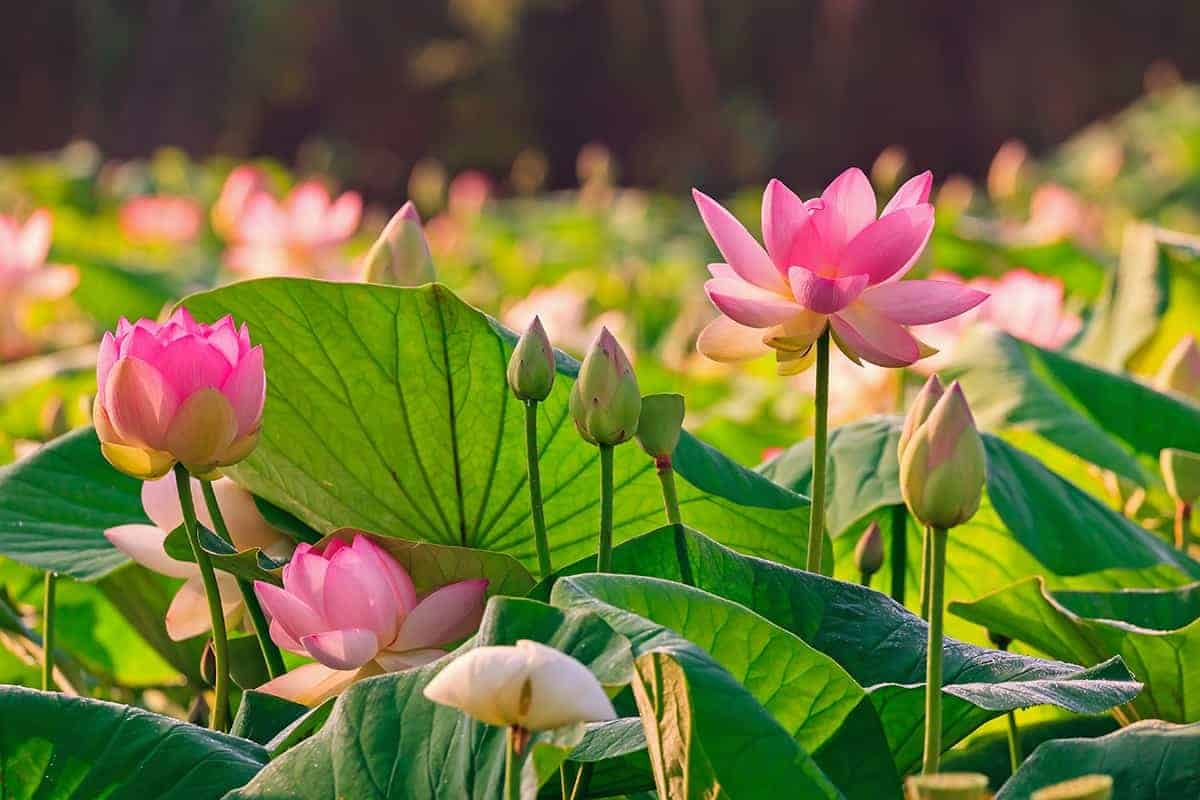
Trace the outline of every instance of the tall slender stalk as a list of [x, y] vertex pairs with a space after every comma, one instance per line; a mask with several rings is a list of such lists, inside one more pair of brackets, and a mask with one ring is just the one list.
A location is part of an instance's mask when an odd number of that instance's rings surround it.
[[594, 762], [587, 762], [580, 765], [576, 773], [575, 781], [570, 795], [569, 800], [583, 800], [587, 793], [594, 766]]
[[813, 472], [807, 559], [807, 571], [820, 574], [825, 526], [825, 491], [827, 464], [827, 435], [829, 382], [830, 334], [827, 328], [816, 341], [816, 381]]
[[520, 763], [519, 759], [523, 736], [519, 728], [510, 725], [506, 730], [505, 784], [503, 799], [508, 800], [520, 800], [521, 796]]
[[53, 685], [55, 636], [56, 592], [56, 573], [47, 570], [44, 577], [43, 616], [42, 620], [43, 626], [42, 642], [43, 652], [42, 677], [41, 687], [43, 691], [50, 691]]
[[676, 525], [682, 524], [681, 515], [674, 477], [673, 465], [670, 457], [660, 457], [655, 459], [656, 471], [661, 484], [664, 501], [665, 514], [669, 524]]
[[541, 488], [537, 428], [537, 400], [525, 400], [525, 423], [528, 484], [535, 546], [538, 558], [540, 578], [544, 580], [550, 577], [552, 570], [551, 554], [547, 537]]
[[903, 607], [905, 601], [906, 592], [907, 548], [907, 525], [908, 515], [906, 506], [902, 502], [891, 508], [891, 597]]
[[599, 444], [601, 475], [601, 511], [596, 572], [610, 572], [612, 559], [613, 505], [614, 483], [613, 475], [614, 461], [614, 447], [610, 445]]
[[930, 575], [931, 559], [931, 548], [932, 534], [929, 526], [925, 526], [923, 535], [920, 598], [920, 615], [924, 620], [929, 620], [929, 594], [931, 583]]
[[215, 730], [226, 731], [228, 726], [229, 662], [227, 635], [219, 590], [211, 560], [199, 542], [199, 532], [192, 495], [189, 473], [184, 465], [176, 464], [174, 471], [186, 535], [200, 571], [211, 618], [215, 667], [214, 698], [210, 715], [210, 727]]
[[1019, 729], [1016, 720], [1014, 711], [1011, 710], [1006, 713], [1007, 721], [1007, 730], [1009, 754], [1010, 758], [1011, 771], [1014, 775], [1020, 767], [1022, 758]]
[[946, 529], [932, 528], [930, 555], [929, 629], [928, 633], [924, 748], [922, 773], [933, 774], [939, 771], [942, 736], [942, 666], [945, 562], [948, 533]]
[[[268, 621], [250, 581], [239, 577], [237, 581], [240, 592], [249, 615], [267, 667], [269, 676], [276, 679], [287, 671], [280, 652], [270, 636]], [[211, 482], [203, 479], [201, 483], [203, 495], [217, 534], [232, 546], [233, 541], [226, 524]]]
[[1175, 547], [1186, 555], [1190, 545], [1190, 525], [1192, 509], [1191, 505], [1181, 500], [1176, 500], [1176, 506], [1174, 524], [1174, 535]]

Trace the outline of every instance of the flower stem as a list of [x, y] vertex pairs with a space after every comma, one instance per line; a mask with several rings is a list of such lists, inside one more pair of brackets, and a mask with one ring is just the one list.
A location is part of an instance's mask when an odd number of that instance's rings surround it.
[[932, 537], [930, 527], [926, 526], [924, 530], [923, 537], [920, 595], [920, 614], [923, 620], [929, 620], [929, 594], [931, 583], [930, 577], [931, 555], [931, 545]]
[[520, 763], [520, 753], [523, 737], [523, 731], [515, 726], [509, 726], [506, 731], [505, 785], [503, 799], [508, 800], [520, 800], [521, 796]]
[[[272, 679], [282, 675], [287, 671], [280, 652], [269, 635], [269, 624], [250, 581], [239, 577], [238, 586], [258, 640], [269, 674]], [[204, 498], [217, 535], [232, 546], [233, 542], [219, 506], [211, 481], [202, 480], [201, 485]]]
[[612, 559], [613, 507], [614, 482], [613, 477], [613, 464], [614, 446], [599, 444], [601, 472], [601, 512], [596, 572], [610, 572]]
[[185, 530], [194, 556], [200, 571], [211, 618], [215, 667], [214, 701], [211, 709], [210, 728], [224, 732], [227, 728], [229, 680], [228, 644], [225, 623], [217, 581], [208, 553], [201, 547], [188, 470], [182, 464], [176, 464], [174, 470]]
[[1008, 743], [1012, 775], [1017, 772], [1021, 764], [1022, 759], [1019, 729], [1016, 720], [1014, 711], [1011, 710], [1007, 712], [1007, 721]]
[[525, 404], [525, 419], [527, 470], [534, 539], [538, 559], [540, 576], [542, 580], [549, 578], [552, 573], [551, 555], [547, 537], [541, 488], [537, 428], [537, 401], [527, 400]]
[[927, 659], [924, 752], [922, 774], [933, 774], [939, 771], [942, 735], [942, 670], [945, 560], [948, 535], [947, 529], [931, 528], [930, 566], [929, 619]]
[[576, 776], [570, 797], [570, 800], [582, 800], [586, 796], [592, 773], [594, 766], [594, 762], [587, 762], [580, 765], [576, 773]]
[[661, 484], [666, 516], [669, 525], [681, 525], [682, 521], [674, 476], [673, 464], [669, 456], [655, 459], [656, 470]]
[[865, 587], [869, 588], [871, 584], [872, 574], [865, 572], [861, 572], [860, 577], [860, 584]]
[[1186, 555], [1190, 544], [1190, 524], [1192, 509], [1191, 505], [1181, 500], [1176, 502], [1176, 509], [1174, 525], [1174, 539], [1176, 548]]
[[47, 570], [44, 577], [43, 618], [43, 627], [42, 644], [43, 650], [42, 683], [41, 687], [43, 691], [50, 691], [54, 683], [53, 679], [54, 665], [56, 594], [56, 573]]
[[829, 380], [830, 335], [828, 327], [816, 341], [816, 381], [813, 472], [807, 558], [807, 571], [820, 574], [821, 568], [825, 523], [825, 490], [827, 463], [827, 435]]
[[892, 507], [891, 512], [891, 597], [903, 607], [905, 601], [906, 590], [907, 550], [907, 510], [904, 504], [900, 503]]

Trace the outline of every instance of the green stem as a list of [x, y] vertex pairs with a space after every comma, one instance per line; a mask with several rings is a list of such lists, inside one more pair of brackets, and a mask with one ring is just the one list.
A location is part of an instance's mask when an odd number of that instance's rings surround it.
[[182, 464], [176, 464], [174, 471], [186, 535], [200, 571], [211, 618], [213, 638], [213, 648], [215, 663], [214, 701], [211, 709], [210, 726], [213, 730], [227, 731], [229, 680], [228, 642], [218, 585], [210, 558], [200, 544], [199, 535], [188, 470]]
[[924, 755], [922, 772], [927, 775], [939, 772], [942, 735], [942, 670], [945, 562], [948, 533], [946, 529], [931, 528], [930, 568], [931, 588], [929, 594], [929, 634], [927, 655]]
[[577, 771], [573, 788], [570, 796], [570, 800], [582, 800], [586, 795], [594, 766], [594, 762], [588, 762], [582, 764]]
[[872, 574], [866, 572], [862, 572], [860, 578], [860, 584], [865, 587], [869, 588], [871, 584]]
[[1021, 764], [1022, 759], [1021, 750], [1019, 729], [1015, 717], [1015, 712], [1010, 710], [1007, 715], [1008, 743], [1012, 775], [1017, 772]]
[[682, 521], [674, 476], [673, 464], [669, 456], [655, 458], [656, 470], [661, 484], [666, 517], [670, 525], [681, 525]]
[[610, 572], [612, 559], [613, 503], [614, 486], [613, 477], [613, 464], [614, 446], [599, 444], [601, 472], [601, 512], [596, 572]]
[[922, 553], [920, 599], [920, 614], [923, 620], [929, 620], [929, 593], [930, 589], [931, 543], [932, 538], [930, 528], [926, 525], [923, 535]]
[[537, 401], [528, 399], [525, 403], [525, 420], [527, 471], [535, 547], [538, 559], [540, 576], [542, 580], [549, 578], [552, 573], [551, 555], [547, 537], [541, 488], [537, 428]]
[[54, 665], [56, 594], [56, 573], [47, 570], [44, 577], [43, 624], [42, 646], [43, 650], [42, 683], [42, 691], [50, 691], [54, 683], [53, 677]]
[[891, 513], [891, 597], [902, 606], [905, 604], [907, 571], [907, 524], [908, 516], [906, 507], [903, 503], [892, 506]]
[[827, 434], [829, 379], [830, 335], [828, 327], [817, 340], [814, 445], [814, 456], [807, 558], [807, 571], [820, 574], [821, 568], [825, 521], [825, 492], [827, 461]]
[[503, 800], [520, 800], [521, 796], [520, 765], [519, 752], [521, 733], [517, 727], [509, 726], [506, 731], [505, 786]]
[[[282, 675], [287, 671], [280, 652], [270, 636], [268, 621], [250, 581], [239, 577], [237, 581], [239, 589], [249, 616], [268, 670], [269, 677], [273, 679]], [[202, 480], [201, 485], [206, 504], [218, 536], [233, 547], [233, 541], [225, 522], [211, 481]]]

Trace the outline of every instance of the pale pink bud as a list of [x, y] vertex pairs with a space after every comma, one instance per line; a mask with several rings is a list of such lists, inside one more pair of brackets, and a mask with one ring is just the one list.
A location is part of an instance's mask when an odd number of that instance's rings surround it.
[[391, 219], [362, 261], [361, 272], [363, 281], [400, 286], [417, 286], [434, 281], [436, 276], [428, 244], [425, 238], [418, 212], [412, 202], [407, 202]]
[[948, 529], [969, 520], [978, 509], [986, 476], [986, 463], [983, 445], [965, 397], [959, 384], [955, 382], [937, 403], [924, 423], [918, 427], [902, 452], [900, 466], [900, 483], [904, 500], [915, 517], [924, 524], [937, 528]]

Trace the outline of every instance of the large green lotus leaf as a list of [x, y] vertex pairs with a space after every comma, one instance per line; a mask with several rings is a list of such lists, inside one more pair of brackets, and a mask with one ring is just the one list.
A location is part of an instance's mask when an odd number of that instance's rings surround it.
[[1171, 447], [1200, 452], [1200, 406], [1155, 390], [1128, 375], [1108, 371], [1050, 350], [1043, 349], [998, 332], [978, 328], [956, 346], [954, 363], [944, 374], [960, 379], [980, 426], [994, 431], [1014, 427], [1032, 431], [1084, 459], [1147, 486], [1156, 480], [1138, 461], [1138, 456], [1156, 459], [1161, 449]]
[[[409, 539], [503, 551], [532, 567], [536, 562], [529, 522], [522, 405], [513, 398], [504, 374], [515, 336], [440, 285], [403, 288], [294, 279], [264, 279], [237, 284], [189, 298], [185, 303], [198, 317], [211, 320], [227, 313], [248, 324], [254, 341], [263, 344], [269, 378], [262, 438], [252, 456], [231, 470], [240, 483], [325, 533], [348, 526]], [[685, 434], [675, 454], [684, 518], [715, 531], [731, 546], [788, 563], [804, 563], [807, 500], [760, 477]], [[555, 558], [563, 562], [594, 552], [599, 498], [598, 450], [582, 442], [569, 418], [567, 398], [576, 363], [560, 353], [559, 378], [549, 399], [539, 405], [539, 436], [546, 521]], [[641, 532], [663, 517], [662, 501], [652, 462], [634, 443], [616, 449], [615, 537], [618, 541]]]
[[[796, 741], [847, 798], [899, 798], [899, 781], [879, 719], [865, 691], [832, 659], [803, 642], [797, 635], [780, 627], [740, 605], [707, 592], [670, 581], [623, 575], [585, 575], [558, 581], [553, 592], [555, 603], [594, 611], [633, 642], [635, 657], [678, 647], [680, 636], [704, 651], [748, 691]], [[706, 751], [712, 753], [716, 746], [704, 730], [692, 729]], [[661, 731], [662, 740], [671, 739], [677, 729]]]
[[[869, 693], [879, 713], [898, 767], [903, 773], [920, 762], [927, 624], [880, 592], [752, 557], [743, 556], [688, 528], [665, 527], [614, 547], [613, 572], [680, 580], [686, 575], [694, 586], [745, 606], [834, 659]], [[988, 720], [1008, 710], [1047, 703], [1079, 713], [1099, 713], [1132, 699], [1141, 687], [1117, 658], [1091, 669], [983, 648], [947, 638], [944, 647], [944, 744], [948, 748]], [[561, 570], [560, 575], [580, 574], [591, 569], [584, 559]], [[543, 583], [534, 592], [545, 592]]]
[[267, 753], [255, 743], [202, 728], [133, 707], [15, 687], [0, 687], [0, 780], [5, 798], [157, 798], [163, 800], [214, 800], [249, 781], [267, 761]]
[[[1031, 575], [1045, 575], [1055, 587], [1088, 588], [1155, 587], [1172, 586], [1200, 577], [1200, 565], [1041, 464], [1036, 458], [995, 436], [983, 434], [987, 463], [987, 484], [981, 508], [969, 522], [951, 531], [948, 548], [946, 590], [948, 600], [968, 600]], [[902, 425], [900, 417], [875, 417], [835, 429], [830, 433], [828, 526], [834, 540], [838, 574], [854, 575], [853, 550], [859, 532], [868, 519], [877, 518], [890, 536], [890, 508], [901, 503], [896, 446]], [[812, 467], [811, 440], [794, 446], [761, 468], [765, 475], [801, 493], [809, 490]], [[907, 526], [906, 601], [914, 607], [919, 597], [919, 571], [922, 533], [913, 520]], [[984, 641], [978, 629], [950, 619], [949, 634]], [[877, 580], [884, 588], [890, 584], [891, 552], [887, 553]]]
[[1123, 713], [1127, 718], [1158, 718], [1176, 722], [1200, 721], [1200, 672], [1194, 667], [1200, 658], [1200, 582], [1171, 589], [1110, 591], [1050, 591], [1037, 576], [1015, 584], [968, 603], [951, 603], [951, 612], [1027, 644], [1055, 658], [1093, 665], [1119, 654], [1146, 688]]
[[1027, 800], [1037, 789], [1083, 775], [1100, 773], [1113, 777], [1113, 797], [1122, 800], [1181, 800], [1200, 796], [1200, 724], [1179, 725], [1148, 719], [1102, 737], [1053, 740], [1040, 745], [996, 796], [996, 800]]
[[[389, 798], [473, 798], [491, 800], [499, 796], [504, 776], [505, 734], [502, 729], [481, 724], [456, 710], [430, 702], [423, 695], [424, 686], [454, 657], [479, 644], [512, 644], [521, 639], [539, 640], [566, 652], [589, 666], [603, 684], [615, 686], [629, 681], [632, 673], [630, 643], [595, 615], [558, 609], [532, 600], [494, 597], [489, 603], [479, 633], [454, 654], [422, 667], [369, 679], [351, 686], [339, 697], [327, 721], [315, 735], [276, 758], [247, 786], [230, 794], [229, 798], [277, 798], [325, 800], [338, 797], [366, 800]], [[533, 746], [543, 745], [565, 757], [567, 751], [546, 734], [534, 734]], [[545, 779], [544, 760], [537, 774]]]

